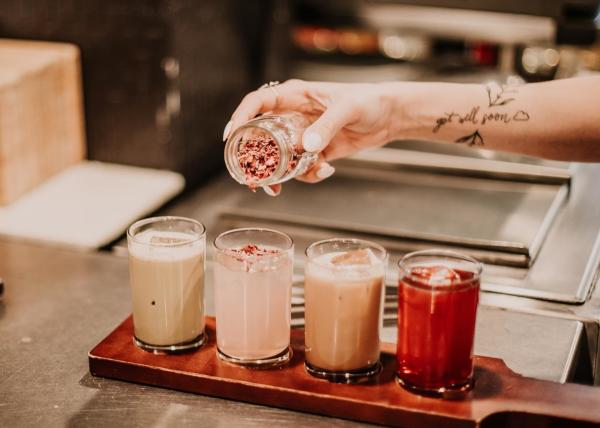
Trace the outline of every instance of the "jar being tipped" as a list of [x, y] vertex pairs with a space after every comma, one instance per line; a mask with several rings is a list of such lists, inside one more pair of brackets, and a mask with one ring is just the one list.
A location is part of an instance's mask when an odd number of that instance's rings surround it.
[[225, 163], [230, 174], [236, 181], [247, 186], [253, 190], [260, 187], [282, 183], [305, 173], [314, 163], [318, 157], [317, 153], [306, 152], [302, 145], [302, 135], [311, 122], [306, 117], [299, 113], [285, 113], [276, 115], [264, 115], [249, 121], [235, 130], [225, 145]]

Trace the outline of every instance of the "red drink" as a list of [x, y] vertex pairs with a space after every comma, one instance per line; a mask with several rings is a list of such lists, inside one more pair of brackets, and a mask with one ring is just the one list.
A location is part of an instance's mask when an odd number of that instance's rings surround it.
[[473, 365], [472, 355], [479, 290], [479, 277], [481, 265], [472, 258], [445, 251], [424, 251], [407, 255], [400, 263], [400, 273], [398, 297], [397, 377], [402, 386], [413, 391], [430, 395], [445, 396], [450, 391], [466, 391], [472, 387]]

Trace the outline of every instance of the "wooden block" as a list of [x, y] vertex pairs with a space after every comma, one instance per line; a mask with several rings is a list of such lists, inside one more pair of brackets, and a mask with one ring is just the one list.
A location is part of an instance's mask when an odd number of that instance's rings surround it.
[[582, 427], [600, 426], [600, 395], [595, 387], [571, 384], [561, 384], [522, 377], [512, 372], [497, 358], [475, 357], [475, 388], [461, 399], [451, 400], [424, 397], [407, 392], [395, 382], [394, 344], [382, 344], [382, 359], [383, 370], [372, 383], [355, 385], [335, 384], [310, 376], [304, 369], [304, 330], [292, 329], [291, 340], [293, 356], [289, 364], [277, 369], [267, 370], [246, 369], [221, 361], [216, 354], [215, 318], [206, 317], [208, 343], [194, 352], [175, 355], [153, 354], [137, 348], [132, 342], [133, 324], [130, 316], [88, 354], [91, 375], [106, 377], [224, 398], [392, 426], [432, 428], [439, 427], [473, 428], [482, 426], [493, 427], [524, 427], [557, 426]]
[[85, 139], [79, 51], [76, 46], [68, 44], [0, 39], [0, 205], [8, 204], [56, 173], [85, 158]]

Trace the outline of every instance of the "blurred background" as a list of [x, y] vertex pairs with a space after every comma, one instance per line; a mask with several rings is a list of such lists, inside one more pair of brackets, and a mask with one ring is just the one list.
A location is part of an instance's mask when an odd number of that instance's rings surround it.
[[[454, 145], [402, 140], [336, 163], [337, 176], [316, 187], [286, 182], [284, 195], [274, 199], [248, 192], [224, 172], [222, 130], [242, 96], [267, 81], [294, 79], [366, 82], [405, 80], [429, 81], [523, 83], [571, 77], [600, 71], [600, 0], [414, 0], [265, 0], [259, 1], [119, 0], [3, 0], [0, 4], [0, 68], [8, 78], [0, 82], [0, 102], [8, 113], [0, 140], [0, 224], [0, 234], [91, 249], [112, 247], [135, 219], [155, 212], [182, 192], [162, 213], [193, 216], [205, 222], [211, 231], [247, 223], [283, 224], [301, 230], [306, 239], [337, 233], [359, 233], [381, 239], [401, 253], [434, 244], [467, 251], [490, 264], [530, 269], [517, 280], [502, 272], [502, 286], [529, 290], [535, 268], [545, 273], [543, 253], [551, 233], [572, 233], [555, 225], [567, 206], [581, 211], [572, 187], [574, 165]], [[587, 289], [577, 280], [560, 299], [582, 300]], [[376, 214], [363, 208], [370, 204], [382, 207]], [[589, 269], [568, 267], [580, 277]], [[533, 286], [547, 293], [547, 282]], [[593, 241], [586, 248], [586, 261], [593, 248]]]
[[594, 44], [598, 33], [598, 0], [475, 1], [471, 0], [406, 1], [402, 0], [273, 0], [253, 1], [133, 0], [125, 2], [114, 0], [3, 0], [0, 5], [0, 38], [70, 42], [80, 48], [88, 158], [96, 160], [180, 171], [191, 188], [223, 168], [220, 135], [228, 117], [245, 92], [256, 88], [263, 82], [291, 78], [342, 81], [431, 80], [481, 82], [516, 75], [529, 82], [572, 76], [584, 70], [600, 69], [600, 49]]

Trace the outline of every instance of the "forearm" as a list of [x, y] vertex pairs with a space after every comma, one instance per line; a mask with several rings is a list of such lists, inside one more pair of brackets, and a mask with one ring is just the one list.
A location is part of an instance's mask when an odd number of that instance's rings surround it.
[[558, 81], [512, 87], [502, 87], [495, 85], [477, 85], [434, 83], [391, 83], [387, 89], [392, 105], [390, 136], [395, 139], [417, 139], [444, 142], [511, 152], [560, 160], [589, 161], [600, 161], [600, 78], [594, 77]]

